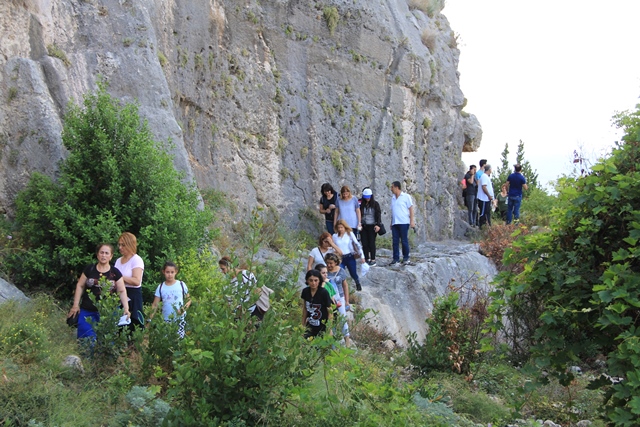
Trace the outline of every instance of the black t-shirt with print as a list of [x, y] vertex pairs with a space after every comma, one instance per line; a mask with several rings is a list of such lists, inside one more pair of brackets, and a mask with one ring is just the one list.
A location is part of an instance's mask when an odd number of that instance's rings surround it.
[[[113, 266], [111, 266], [110, 270], [104, 273], [99, 272], [97, 268], [97, 264], [92, 264], [87, 266], [86, 266], [83, 272], [87, 279], [85, 286], [85, 291], [82, 296], [80, 307], [81, 308], [88, 311], [98, 312], [99, 311], [87, 293], [90, 292], [99, 300], [102, 290], [98, 283], [101, 277], [104, 277], [108, 280], [115, 282], [119, 280], [122, 276], [121, 272]], [[110, 289], [106, 289], [107, 292]]]
[[326, 327], [325, 325], [328, 318], [329, 310], [332, 303], [331, 298], [327, 290], [321, 287], [317, 289], [316, 293], [312, 297], [310, 287], [307, 287], [302, 290], [301, 297], [304, 301], [307, 312], [307, 328], [311, 331], [312, 335], [316, 335], [320, 332], [324, 331]]

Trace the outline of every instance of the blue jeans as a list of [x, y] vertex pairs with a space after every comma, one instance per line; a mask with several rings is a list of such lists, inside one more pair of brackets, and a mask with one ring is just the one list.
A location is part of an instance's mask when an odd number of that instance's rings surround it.
[[330, 220], [326, 220], [326, 228], [328, 232], [332, 235], [334, 234], [334, 225], [333, 220], [329, 221]]
[[342, 257], [341, 267], [346, 268], [356, 284], [360, 284], [359, 279], [357, 272], [357, 263], [355, 258], [353, 254], [347, 254]]
[[522, 196], [518, 196], [512, 197], [508, 197], [507, 220], [506, 219], [507, 225], [511, 223], [513, 218], [519, 220], [520, 213], [519, 212], [522, 199]]
[[393, 256], [393, 261], [398, 262], [399, 260], [399, 247], [400, 239], [402, 242], [402, 252], [404, 261], [409, 261], [410, 250], [409, 246], [408, 237], [409, 224], [396, 224], [391, 226], [392, 234]]

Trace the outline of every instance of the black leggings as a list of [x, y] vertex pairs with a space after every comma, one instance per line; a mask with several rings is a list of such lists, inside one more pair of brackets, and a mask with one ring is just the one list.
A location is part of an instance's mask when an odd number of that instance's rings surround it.
[[366, 225], [366, 224], [362, 226], [361, 235], [361, 241], [363, 249], [365, 260], [375, 260], [376, 256], [376, 240], [377, 234], [374, 230], [375, 225]]

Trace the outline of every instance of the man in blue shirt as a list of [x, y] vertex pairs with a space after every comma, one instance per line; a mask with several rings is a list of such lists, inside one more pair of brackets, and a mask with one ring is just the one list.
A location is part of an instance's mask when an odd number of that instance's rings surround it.
[[528, 191], [528, 187], [526, 179], [521, 173], [522, 169], [521, 165], [517, 164], [514, 167], [514, 173], [510, 174], [506, 183], [508, 190], [507, 224], [510, 224], [515, 217], [515, 223], [519, 222], [520, 213], [519, 212], [523, 194], [522, 192], [523, 188]]

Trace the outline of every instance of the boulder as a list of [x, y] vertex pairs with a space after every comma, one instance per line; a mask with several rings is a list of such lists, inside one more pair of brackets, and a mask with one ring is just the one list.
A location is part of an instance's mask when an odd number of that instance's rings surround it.
[[29, 299], [25, 294], [12, 284], [1, 278], [0, 279], [0, 304], [10, 300], [14, 300], [18, 301], [23, 302], [29, 301]]

